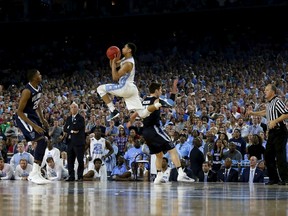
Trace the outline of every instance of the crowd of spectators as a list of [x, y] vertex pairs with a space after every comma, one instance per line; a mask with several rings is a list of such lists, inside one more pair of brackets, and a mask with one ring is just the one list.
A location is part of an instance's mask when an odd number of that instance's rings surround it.
[[[246, 113], [248, 109], [259, 110], [265, 105], [264, 88], [268, 83], [274, 83], [277, 87], [279, 97], [288, 105], [287, 83], [288, 79], [288, 70], [287, 35], [283, 34], [276, 36], [267, 32], [256, 33], [252, 31], [240, 29], [235, 32], [229, 31], [218, 35], [206, 33], [197, 38], [184, 31], [178, 31], [171, 35], [148, 42], [144, 35], [136, 34], [132, 36], [139, 48], [136, 57], [137, 63], [136, 82], [142, 98], [149, 94], [148, 87], [152, 81], [162, 82], [163, 88], [163, 97], [169, 97], [170, 86], [174, 78], [178, 78], [178, 92], [173, 109], [163, 108], [161, 123], [175, 140], [176, 146], [187, 142], [191, 149], [193, 141], [197, 136], [202, 143], [198, 148], [203, 152], [204, 159], [213, 162], [214, 169], [221, 169], [216, 164], [228, 157], [239, 162], [250, 158], [255, 152], [248, 150], [250, 145], [262, 143], [265, 148], [267, 123], [265, 118], [249, 117]], [[79, 105], [80, 113], [86, 118], [86, 130], [87, 136], [91, 133], [94, 126], [101, 125], [106, 138], [110, 140], [116, 146], [114, 150], [115, 155], [123, 155], [127, 161], [131, 155], [125, 154], [132, 148], [136, 148], [135, 152], [140, 153], [138, 144], [146, 143], [141, 138], [141, 119], [135, 122], [132, 130], [126, 129], [126, 123], [129, 118], [129, 114], [122, 99], [115, 97], [114, 102], [120, 113], [120, 117], [114, 121], [112, 127], [107, 121], [109, 110], [95, 91], [99, 84], [111, 82], [111, 73], [108, 60], [105, 55], [106, 43], [102, 44], [94, 36], [70, 36], [31, 41], [27, 44], [19, 43], [19, 49], [12, 51], [9, 46], [3, 46], [0, 51], [1, 73], [0, 105], [1, 143], [1, 155], [7, 164], [12, 155], [17, 153], [17, 143], [24, 143], [26, 152], [31, 147], [32, 143], [27, 144], [19, 130], [13, 124], [13, 117], [18, 106], [20, 91], [26, 82], [25, 76], [27, 68], [32, 66], [38, 68], [44, 76], [43, 81], [44, 94], [42, 104], [45, 117], [51, 126], [51, 132], [54, 127], [63, 127], [69, 112], [69, 106], [73, 101]], [[61, 131], [59, 137], [53, 137], [53, 144], [61, 151], [65, 151], [65, 140], [61, 139]], [[255, 134], [259, 135], [258, 141], [250, 137]], [[190, 160], [189, 151], [183, 158]], [[141, 151], [146, 154], [148, 150], [143, 147]], [[177, 132], [183, 139], [178, 141]], [[132, 159], [127, 164], [131, 169]], [[258, 159], [263, 159], [263, 155], [259, 154]], [[261, 125], [257, 130], [253, 125]], [[116, 42], [126, 38], [117, 38]], [[108, 172], [113, 173], [112, 166]], [[236, 150], [238, 155], [233, 158]], [[218, 156], [213, 154], [219, 152]]]

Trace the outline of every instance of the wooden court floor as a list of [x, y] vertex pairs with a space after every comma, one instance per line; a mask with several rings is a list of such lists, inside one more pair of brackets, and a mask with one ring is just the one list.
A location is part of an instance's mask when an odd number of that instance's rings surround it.
[[36, 185], [30, 182], [22, 181], [1, 181], [0, 183], [0, 205], [1, 207], [0, 216], [21, 215], [26, 216], [52, 216], [56, 215], [69, 216], [99, 216], [103, 215], [112, 216], [124, 216], [128, 215], [137, 216], [141, 216], [152, 215], [159, 216], [163, 215], [168, 216], [188, 215], [203, 216], [238, 216], [255, 215], [288, 216], [288, 185], [284, 186], [273, 185], [269, 186], [263, 184], [233, 183], [172, 183], [156, 185], [150, 182], [109, 182], [105, 183], [95, 182], [84, 182], [80, 183], [74, 182], [56, 182], [46, 185]]

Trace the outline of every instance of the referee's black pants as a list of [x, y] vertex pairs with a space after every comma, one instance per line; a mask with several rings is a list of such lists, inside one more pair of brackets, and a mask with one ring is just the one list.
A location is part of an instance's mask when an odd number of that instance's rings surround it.
[[288, 182], [288, 170], [286, 154], [287, 134], [287, 129], [285, 128], [279, 128], [277, 129], [270, 129], [268, 135], [268, 139], [266, 145], [265, 159], [269, 178], [269, 181], [273, 182], [277, 182], [281, 181]]

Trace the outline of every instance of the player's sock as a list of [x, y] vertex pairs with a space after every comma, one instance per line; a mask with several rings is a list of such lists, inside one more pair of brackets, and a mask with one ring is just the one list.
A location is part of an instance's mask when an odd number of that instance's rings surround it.
[[111, 113], [115, 110], [115, 108], [113, 102], [111, 102], [107, 104], [108, 107]]

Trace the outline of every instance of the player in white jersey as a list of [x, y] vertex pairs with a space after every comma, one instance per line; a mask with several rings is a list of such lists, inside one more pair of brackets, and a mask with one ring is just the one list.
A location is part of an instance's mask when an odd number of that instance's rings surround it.
[[[121, 54], [117, 56], [112, 60], [110, 60], [110, 64], [112, 71], [112, 75], [113, 81], [118, 81], [118, 83], [112, 84], [103, 84], [98, 87], [97, 91], [110, 110], [111, 114], [108, 120], [114, 119], [119, 115], [119, 111], [115, 109], [113, 102], [110, 97], [109, 94], [114, 96], [123, 97], [125, 101], [127, 109], [136, 111], [140, 117], [144, 118], [150, 115], [150, 113], [158, 109], [162, 106], [172, 106], [171, 101], [164, 100], [160, 100], [153, 104], [147, 107], [148, 108], [143, 107], [139, 94], [138, 87], [134, 84], [135, 68], [135, 61], [133, 56], [137, 49], [135, 43], [127, 43], [122, 49], [122, 53], [124, 57], [120, 60]], [[120, 68], [117, 72], [117, 69], [120, 65]]]
[[[89, 151], [91, 158], [91, 160], [88, 165], [88, 170], [90, 170], [94, 168], [94, 161], [96, 158], [100, 158], [103, 162], [105, 165], [105, 159], [113, 154], [114, 150], [110, 142], [101, 136], [101, 129], [100, 127], [96, 127], [94, 133], [92, 133], [89, 135], [90, 141], [90, 151]], [[108, 149], [109, 151], [106, 155], [105, 153], [105, 149]]]

